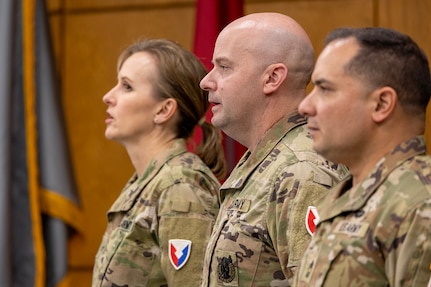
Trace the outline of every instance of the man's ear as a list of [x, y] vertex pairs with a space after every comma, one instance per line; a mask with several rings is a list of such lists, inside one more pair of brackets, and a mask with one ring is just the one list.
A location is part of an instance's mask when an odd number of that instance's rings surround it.
[[154, 123], [159, 124], [167, 122], [170, 119], [174, 116], [176, 111], [178, 107], [177, 102], [176, 100], [172, 98], [168, 98], [159, 103], [159, 108], [154, 118]]
[[372, 113], [372, 117], [375, 123], [380, 123], [386, 119], [393, 113], [395, 108], [397, 104], [398, 98], [397, 92], [391, 87], [385, 86], [374, 91], [372, 95], [372, 99], [374, 104], [374, 109]]
[[263, 90], [265, 94], [270, 94], [276, 90], [277, 90], [279, 86], [283, 83], [286, 78], [288, 73], [288, 69], [284, 64], [280, 63], [276, 63], [267, 67], [266, 71], [265, 72], [264, 86]]

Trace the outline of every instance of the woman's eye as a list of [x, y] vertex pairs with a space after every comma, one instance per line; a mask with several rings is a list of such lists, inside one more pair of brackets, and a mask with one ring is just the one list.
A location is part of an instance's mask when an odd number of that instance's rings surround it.
[[125, 90], [128, 91], [132, 90], [131, 84], [130, 86], [128, 83], [123, 83], [122, 85]]

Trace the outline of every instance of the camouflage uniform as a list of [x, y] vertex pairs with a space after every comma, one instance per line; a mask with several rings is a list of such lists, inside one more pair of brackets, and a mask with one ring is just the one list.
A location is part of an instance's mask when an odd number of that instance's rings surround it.
[[269, 130], [253, 152], [247, 151], [241, 159], [230, 176], [221, 187], [221, 195], [222, 205], [214, 229], [205, 258], [203, 286], [290, 286], [286, 277], [291, 277], [293, 268], [297, 265], [310, 238], [305, 226], [305, 216], [309, 205], [314, 205], [329, 188], [347, 174], [346, 168], [329, 163], [312, 151], [312, 141], [307, 131], [305, 118], [294, 111], [278, 122]]
[[333, 189], [318, 207], [320, 221], [313, 238], [301, 262], [301, 266], [295, 276], [295, 286], [326, 286], [330, 287], [345, 286], [355, 287], [364, 286], [391, 286], [395, 287], [406, 286], [426, 286], [431, 274], [429, 267], [431, 256], [431, 157], [425, 155], [426, 147], [423, 137], [416, 137], [399, 145], [389, 154], [380, 160], [367, 178], [352, 188], [352, 180], [348, 179]]
[[[177, 139], [173, 148], [156, 157], [151, 163], [140, 178], [133, 176], [108, 212], [108, 225], [95, 261], [92, 286], [112, 287], [117, 286], [127, 286], [131, 287], [144, 286], [150, 287], [155, 286], [200, 286], [201, 280], [203, 259], [205, 251], [218, 210], [218, 200], [217, 196], [219, 183], [212, 173], [195, 154], [187, 152], [184, 140]], [[178, 270], [171, 264], [168, 254], [168, 243], [169, 239], [185, 239], [191, 241], [191, 253], [188, 260], [184, 266]]]
[[[430, 279], [427, 287], [431, 287], [431, 276], [430, 274]], [[430, 272], [431, 270], [431, 263], [430, 265]]]

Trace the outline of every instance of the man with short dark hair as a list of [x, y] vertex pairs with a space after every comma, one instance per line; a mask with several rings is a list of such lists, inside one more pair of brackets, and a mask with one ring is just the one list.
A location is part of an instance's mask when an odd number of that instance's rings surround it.
[[428, 60], [424, 53], [409, 36], [384, 28], [340, 28], [329, 34], [325, 48], [318, 58], [312, 76], [315, 89], [300, 103], [299, 112], [308, 118], [308, 125], [315, 150], [329, 160], [345, 164], [352, 176], [339, 184], [316, 206], [320, 219], [311, 242], [306, 251], [294, 280], [294, 286], [325, 286], [329, 287], [346, 286], [426, 286], [430, 276], [429, 264], [431, 256], [431, 157], [426, 155], [426, 147], [423, 135], [425, 127], [425, 114], [431, 91], [431, 84]]

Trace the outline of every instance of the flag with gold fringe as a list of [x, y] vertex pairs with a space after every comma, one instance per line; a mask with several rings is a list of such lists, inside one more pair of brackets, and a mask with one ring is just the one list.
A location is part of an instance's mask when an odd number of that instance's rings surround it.
[[0, 278], [4, 287], [37, 287], [52, 286], [62, 287], [69, 286], [68, 275], [68, 240], [72, 234], [77, 234], [82, 226], [82, 218], [68, 150], [58, 84], [55, 71], [45, 4], [45, 0], [1, 0], [0, 8], [0, 101], [0, 194]]

